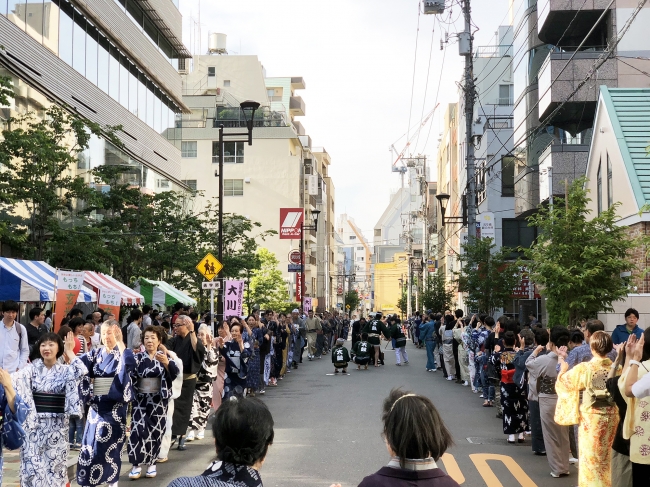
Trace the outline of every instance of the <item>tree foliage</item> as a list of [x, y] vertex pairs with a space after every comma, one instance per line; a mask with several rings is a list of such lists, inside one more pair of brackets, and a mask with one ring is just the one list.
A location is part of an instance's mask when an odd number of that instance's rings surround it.
[[259, 305], [261, 309], [265, 309], [269, 308], [275, 310], [284, 309], [289, 299], [288, 289], [281, 272], [278, 267], [279, 261], [274, 253], [265, 248], [259, 248], [256, 253], [257, 258], [260, 264], [259, 268], [253, 271], [249, 286], [249, 291], [246, 299], [249, 312], [253, 304]]
[[463, 245], [463, 253], [458, 257], [461, 264], [460, 271], [456, 273], [458, 280], [458, 291], [466, 293], [466, 302], [469, 307], [488, 314], [493, 314], [496, 309], [504, 307], [507, 301], [512, 295], [514, 290], [520, 279], [518, 266], [508, 260], [511, 249], [503, 247], [497, 250], [492, 238], [476, 238]]
[[351, 313], [355, 312], [357, 309], [361, 300], [358, 291], [354, 289], [345, 292], [345, 312], [348, 312], [347, 306], [350, 305], [349, 312]]
[[527, 267], [532, 280], [541, 287], [541, 293], [546, 299], [550, 325], [564, 325], [575, 324], [582, 318], [595, 317], [599, 311], [613, 311], [612, 303], [625, 297], [629, 291], [629, 278], [621, 277], [621, 273], [634, 271], [635, 266], [630, 257], [630, 251], [639, 245], [639, 241], [628, 237], [624, 226], [616, 226], [616, 204], [591, 218], [590, 211], [587, 207], [590, 200], [584, 185], [586, 180], [582, 178], [572, 182], [568, 196], [568, 206], [563, 198], [556, 198], [553, 206], [540, 208], [538, 212], [529, 218], [529, 225], [538, 227], [539, 235], [535, 245], [528, 249], [523, 249], [526, 259], [520, 264]]
[[451, 309], [454, 303], [454, 292], [447, 287], [444, 274], [439, 271], [427, 277], [426, 288], [422, 293], [421, 301], [424, 309], [430, 309], [435, 312], [442, 312], [447, 309]]

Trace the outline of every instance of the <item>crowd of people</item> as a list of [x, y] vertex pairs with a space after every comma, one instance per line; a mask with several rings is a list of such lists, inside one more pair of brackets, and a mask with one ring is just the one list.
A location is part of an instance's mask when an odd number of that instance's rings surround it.
[[21, 450], [20, 480], [23, 487], [64, 487], [68, 482], [66, 461], [70, 450], [78, 450], [77, 483], [83, 487], [107, 484], [116, 487], [120, 476], [122, 451], [126, 449], [131, 467], [129, 479], [156, 478], [158, 464], [166, 462], [172, 446], [184, 452], [189, 442], [203, 440], [210, 413], [229, 401], [265, 393], [265, 387], [277, 387], [283, 378], [301, 365], [306, 351], [307, 360], [316, 360], [329, 353], [339, 338], [348, 334], [348, 323], [334, 313], [317, 316], [311, 310], [305, 315], [298, 308], [289, 314], [257, 309], [248, 317], [232, 317], [218, 325], [214, 337], [210, 314], [200, 315], [178, 302], [170, 314], [162, 314], [148, 306], [132, 309], [121, 320], [100, 308], [85, 316], [79, 307], [71, 310], [55, 333], [49, 316], [40, 308], [31, 308], [27, 326], [17, 322], [19, 304], [7, 300], [1, 307], [3, 325], [0, 329], [0, 404], [3, 447]]

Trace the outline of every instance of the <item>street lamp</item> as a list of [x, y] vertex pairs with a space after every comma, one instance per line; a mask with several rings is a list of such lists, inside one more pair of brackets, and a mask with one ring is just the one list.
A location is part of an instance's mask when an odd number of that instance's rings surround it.
[[[240, 103], [240, 108], [243, 114], [247, 129], [247, 132], [224, 134], [224, 124], [219, 124], [219, 138], [218, 142], [219, 150], [218, 179], [218, 191], [219, 195], [218, 200], [218, 223], [219, 227], [218, 234], [218, 260], [223, 263], [223, 229], [224, 185], [224, 147], [225, 137], [238, 137], [247, 136], [248, 146], [252, 145], [252, 135], [255, 111], [261, 106], [258, 102], [248, 100]], [[224, 320], [223, 311], [223, 285], [219, 290], [217, 315], [219, 321]]]
[[467, 223], [466, 198], [463, 194], [463, 201], [462, 216], [452, 217], [445, 217], [446, 212], [449, 200], [450, 200], [450, 194], [441, 193], [436, 195], [440, 205], [442, 227], [444, 227], [446, 223], [459, 223], [466, 227]]
[[305, 285], [304, 258], [304, 234], [305, 230], [312, 230], [317, 231], [318, 218], [321, 211], [319, 210], [312, 210], [311, 213], [311, 218], [313, 222], [313, 225], [304, 225], [304, 219], [301, 225], [300, 246], [300, 275], [301, 279], [300, 288], [300, 301], [302, 301], [303, 286]]

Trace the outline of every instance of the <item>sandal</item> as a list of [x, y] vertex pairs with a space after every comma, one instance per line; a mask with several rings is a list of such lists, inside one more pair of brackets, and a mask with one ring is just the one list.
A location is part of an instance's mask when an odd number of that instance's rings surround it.
[[485, 401], [483, 405], [483, 407], [493, 407], [493, 406], [491, 402], [492, 401]]

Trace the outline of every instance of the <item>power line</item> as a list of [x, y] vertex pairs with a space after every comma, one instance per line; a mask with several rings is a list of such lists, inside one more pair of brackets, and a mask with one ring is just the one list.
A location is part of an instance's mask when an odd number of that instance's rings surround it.
[[[423, 102], [422, 106], [421, 119], [424, 119], [424, 114], [428, 89], [430, 71], [433, 47], [435, 31], [435, 20], [432, 28], [432, 32], [430, 48], [430, 53], [428, 62], [427, 75], [425, 85], [425, 90]], [[414, 148], [417, 149], [419, 142], [420, 135], [421, 131], [418, 131], [418, 134]]]
[[[434, 106], [435, 108], [438, 104], [441, 84], [444, 71], [444, 67], [446, 55], [447, 45], [446, 43], [443, 52], [442, 64], [440, 69], [440, 73]], [[433, 125], [433, 123], [431, 123], [422, 151], [423, 153], [427, 146], [430, 135]]]
[[418, 16], [416, 34], [415, 53], [414, 58], [413, 71], [412, 82], [411, 95], [409, 115], [407, 126], [407, 142], [410, 138], [410, 129], [412, 114], [415, 81], [416, 75], [417, 56], [419, 35], [420, 19], [421, 12], [419, 2], [418, 5]]

